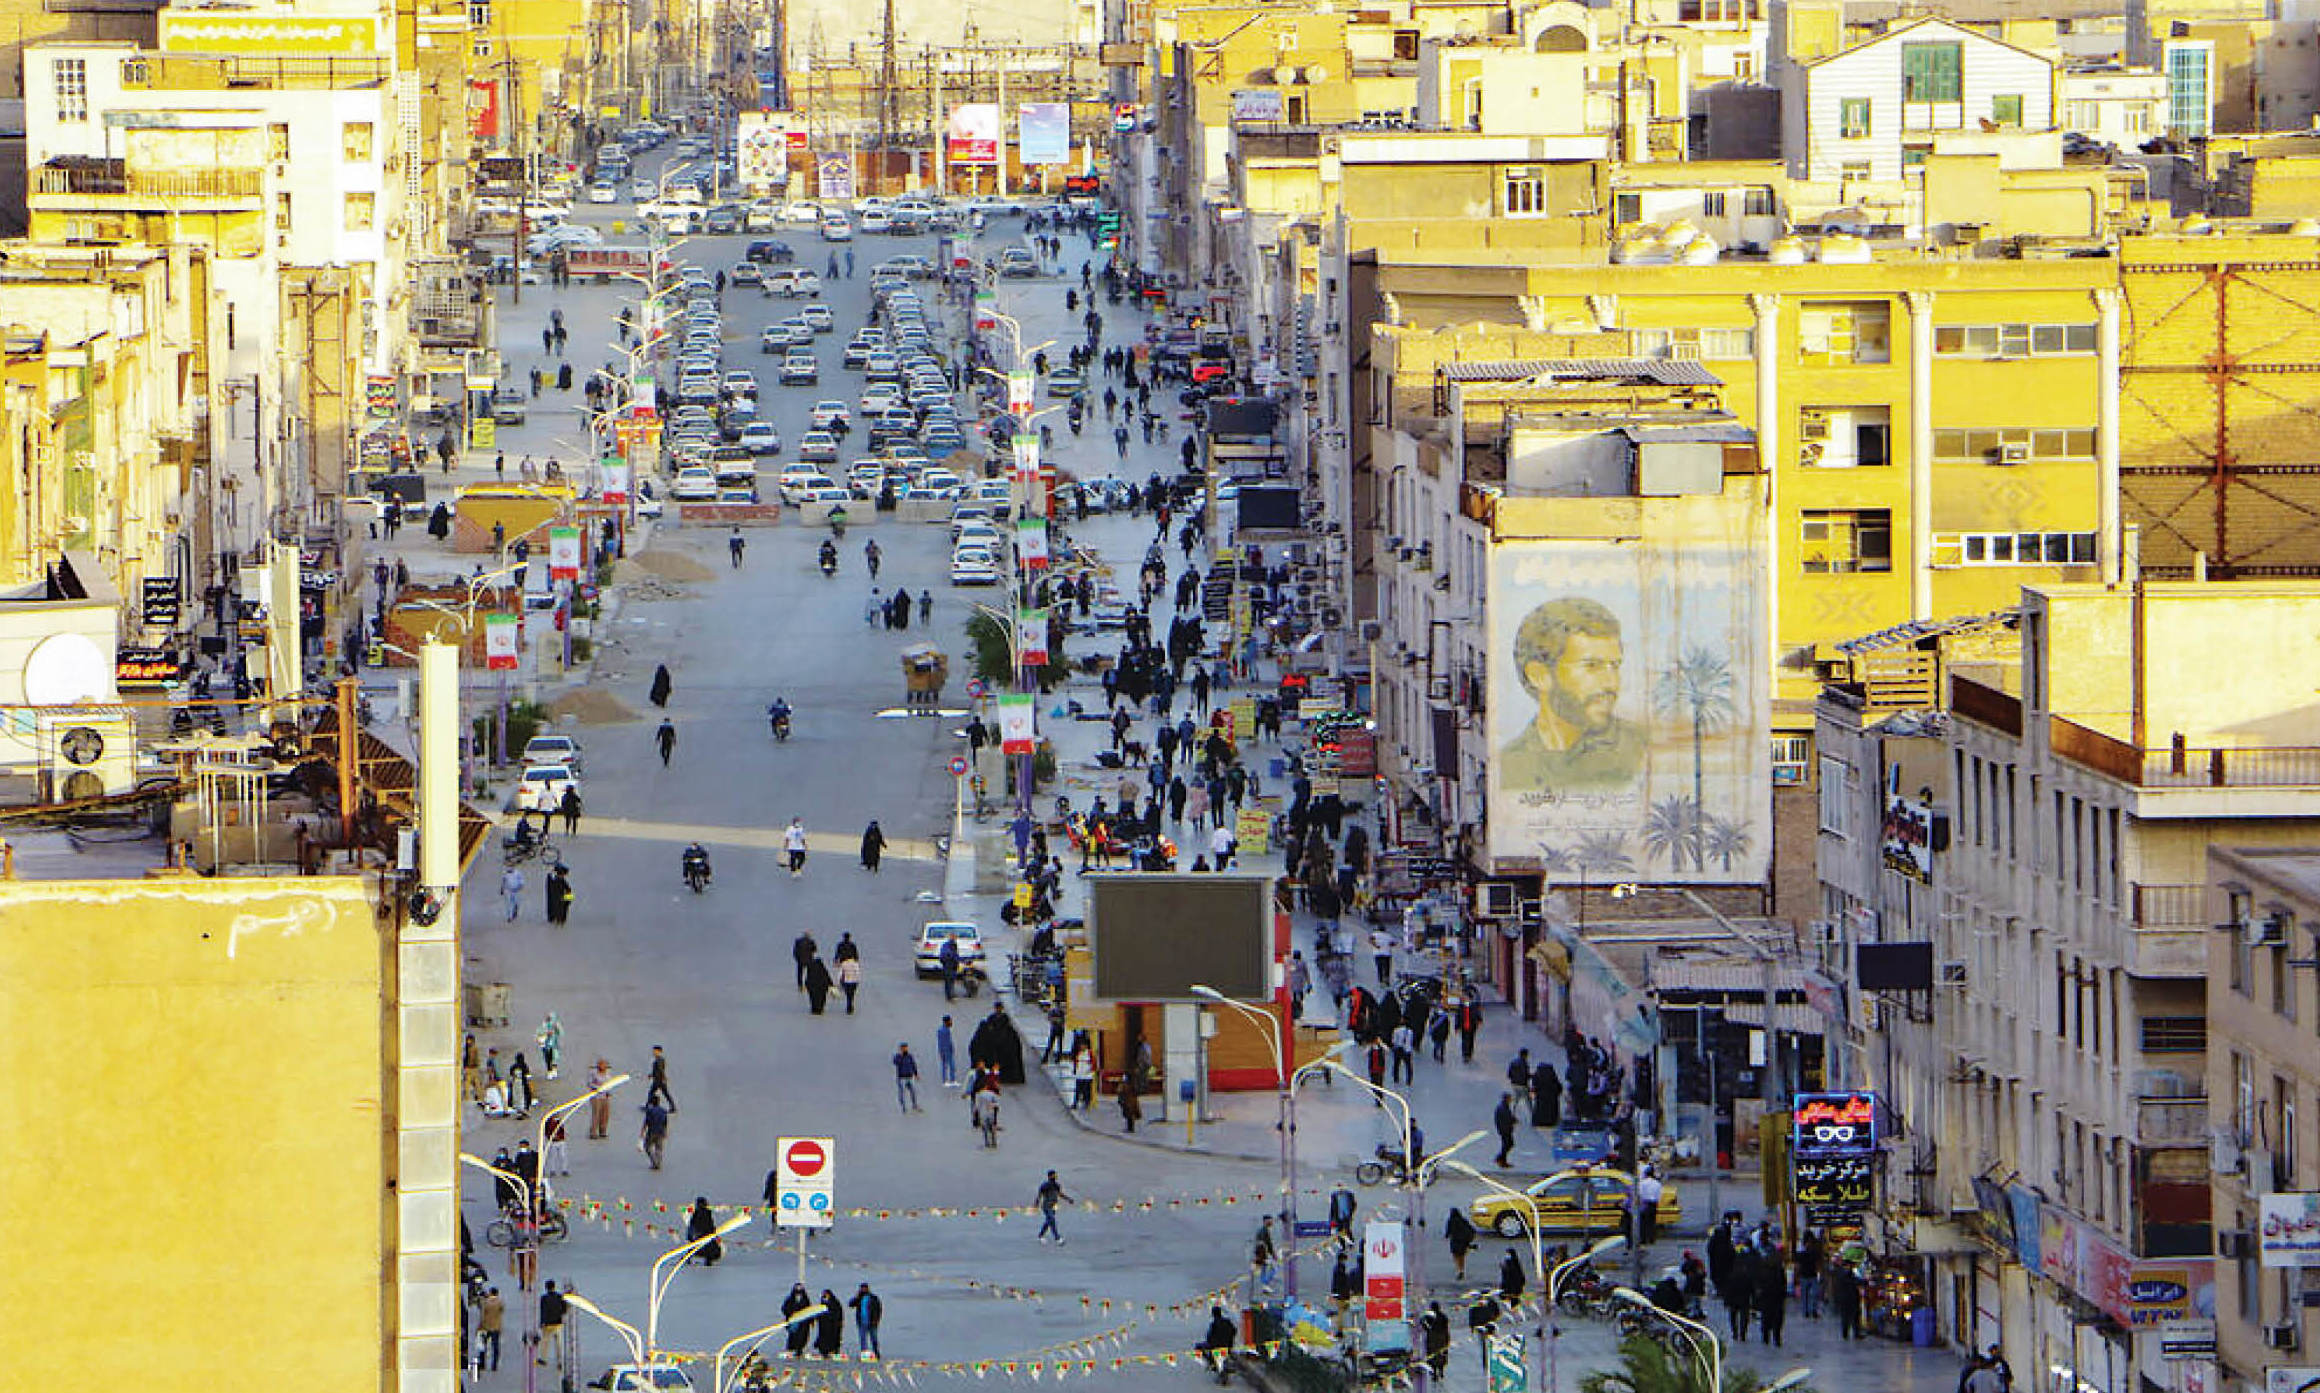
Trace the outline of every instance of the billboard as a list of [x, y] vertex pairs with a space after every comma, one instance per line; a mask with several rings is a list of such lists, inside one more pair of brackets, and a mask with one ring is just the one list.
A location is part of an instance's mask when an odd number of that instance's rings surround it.
[[1285, 119], [1284, 93], [1276, 89], [1239, 89], [1231, 92], [1231, 119], [1236, 122], [1282, 123]]
[[1087, 921], [1093, 960], [1095, 998], [1108, 1001], [1157, 1002], [1198, 1000], [1191, 987], [1205, 985], [1234, 1000], [1259, 1001], [1271, 995], [1272, 895], [1269, 877], [1217, 874], [1122, 873], [1087, 876], [1090, 897]]
[[994, 103], [967, 103], [951, 107], [947, 117], [946, 147], [947, 159], [952, 164], [997, 165], [1000, 161], [1001, 129], [1000, 107]]
[[1642, 500], [1637, 536], [1503, 541], [1492, 547], [1488, 596], [1489, 838], [1494, 861], [1541, 868], [1549, 877], [1730, 884], [1762, 881], [1770, 848], [1770, 734], [1763, 568], [1749, 510], [1715, 498]]
[[818, 156], [816, 169], [817, 173], [818, 197], [824, 200], [849, 201], [854, 197], [854, 183], [851, 157], [842, 153]]
[[374, 15], [319, 16], [290, 13], [165, 8], [159, 14], [159, 46], [164, 52], [301, 57], [361, 56], [385, 53], [388, 48], [382, 19]]
[[792, 146], [791, 117], [789, 113], [745, 110], [739, 113], [737, 136], [739, 178], [744, 186], [753, 190], [771, 189], [786, 183], [788, 176], [788, 154]]
[[2262, 1266], [2269, 1268], [2320, 1267], [2320, 1194], [2301, 1192], [2274, 1192], [2261, 1195], [2258, 1243]]
[[1930, 884], [1933, 812], [1929, 804], [1888, 792], [1882, 817], [1880, 838], [1883, 865], [1923, 884]]
[[1040, 166], [1060, 166], [1069, 163], [1071, 150], [1070, 129], [1070, 110], [1067, 103], [1023, 103], [1019, 108], [1018, 129], [1019, 162], [1025, 167]]

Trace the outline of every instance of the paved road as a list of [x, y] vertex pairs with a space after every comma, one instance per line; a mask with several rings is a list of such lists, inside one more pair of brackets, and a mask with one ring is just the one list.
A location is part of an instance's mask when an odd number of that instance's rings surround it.
[[[590, 678], [640, 712], [653, 664], [671, 666], [679, 744], [666, 770], [651, 747], [652, 719], [586, 728], [589, 814], [569, 852], [578, 894], [567, 928], [545, 925], [535, 883], [515, 924], [504, 923], [494, 864], [478, 864], [466, 900], [468, 979], [513, 984], [514, 1027], [483, 1038], [539, 1062], [530, 1032], [552, 1010], [566, 1027], [566, 1070], [545, 1097], [563, 1099], [599, 1054], [639, 1079], [619, 1093], [610, 1141], [575, 1140], [561, 1195], [584, 1205], [572, 1239], [548, 1250], [543, 1272], [641, 1324], [648, 1269], [696, 1194], [720, 1204], [756, 1204], [779, 1135], [835, 1136], [838, 1206], [889, 1213], [848, 1219], [813, 1243], [808, 1284], [846, 1296], [866, 1279], [886, 1300], [885, 1353], [906, 1360], [1057, 1360], [1056, 1345], [1095, 1361], [1106, 1388], [1180, 1387], [1197, 1375], [1167, 1365], [1111, 1362], [1186, 1349], [1205, 1323], [1205, 1306], [1148, 1314], [1238, 1280], [1274, 1165], [1146, 1148], [1077, 1126], [1037, 1084], [1010, 1094], [1001, 1148], [982, 1150], [957, 1099], [934, 1080], [934, 1033], [942, 992], [912, 975], [908, 943], [944, 886], [932, 843], [950, 832], [955, 721], [883, 717], [900, 685], [894, 650], [924, 636], [958, 654], [965, 597], [948, 586], [945, 530], [885, 523], [874, 528], [887, 562], [879, 580], [934, 591], [932, 629], [892, 635], [861, 620], [869, 580], [851, 543], [839, 578], [824, 580], [812, 559], [819, 537], [792, 525], [753, 533], [744, 567], [729, 568], [722, 534], [663, 525], [648, 545], [692, 554], [710, 574], [678, 598], [626, 601], [613, 624], [619, 651]], [[698, 1352], [771, 1320], [797, 1269], [789, 1250], [767, 1251], [761, 1219], [722, 1266], [679, 1276], [661, 1317], [664, 1346]], [[576, 363], [603, 361], [621, 290], [527, 288], [520, 310], [503, 304], [503, 335], [516, 376], [530, 366], [548, 310], [564, 308]], [[1857, 1375], [1894, 1389], [1954, 1380], [1950, 1356], [1843, 1347], [1797, 1321], [1791, 1335], [1833, 1388]], [[806, 930], [827, 950], [845, 932], [861, 945], [867, 973], [857, 1015], [811, 1016], [793, 982], [789, 944]], [[793, 447], [811, 400], [859, 397], [859, 375], [838, 368], [836, 349], [866, 310], [863, 279], [829, 287], [840, 330], [825, 337], [821, 388], [764, 387], [763, 410]], [[678, 1106], [664, 1172], [649, 1171], [633, 1140], [651, 1046], [666, 1047]], [[959, 1213], [1026, 1204], [1051, 1165], [1072, 1195], [1099, 1208], [1066, 1214], [1067, 1247], [1039, 1245], [1024, 1214]], [[1057, 279], [1006, 287], [1030, 343], [1070, 333]], [[756, 329], [791, 304], [727, 294], [728, 366], [758, 366]], [[576, 415], [540, 412], [506, 441], [510, 458], [568, 450]], [[1078, 534], [1132, 572], [1150, 524], [1121, 517], [1084, 524]], [[677, 874], [677, 840], [708, 828], [718, 874], [706, 896], [686, 893]], [[921, 1114], [897, 1110], [888, 1058], [904, 1039], [925, 1062]], [[795, 815], [817, 833], [802, 879], [779, 868], [778, 829]], [[1563, 1344], [1565, 1386], [1610, 1346], [1600, 1327], [1573, 1327]], [[527, 1129], [469, 1111], [468, 1149], [486, 1156]], [[878, 876], [856, 866], [853, 843], [871, 817], [895, 840]], [[1066, 465], [1101, 473], [1113, 451], [1093, 430], [1081, 445], [1059, 429]], [[932, 252], [931, 239], [867, 239], [853, 245], [862, 276], [882, 254]], [[798, 709], [793, 740], [771, 743], [761, 712], [777, 692]], [[747, 238], [695, 239], [680, 254], [729, 267]], [[1174, 446], [1135, 443], [1122, 474], [1172, 468]], [[609, 1331], [581, 1329], [583, 1378], [615, 1357]], [[467, 568], [404, 535], [415, 571]], [[479, 1176], [466, 1193], [468, 1220], [480, 1235], [491, 1200]], [[1479, 1366], [1462, 1343], [1450, 1386], [1479, 1387]], [[986, 1002], [955, 1003], [961, 1046]], [[916, 1370], [927, 1383], [963, 1383], [971, 1373]], [[518, 1386], [515, 1362], [483, 1386]], [[1777, 1373], [1795, 1359], [1742, 1360]], [[488, 460], [469, 460], [464, 477], [488, 476]], [[1333, 1124], [1350, 1138], [1367, 1119]], [[1428, 1124], [1444, 1142], [1462, 1128]]]

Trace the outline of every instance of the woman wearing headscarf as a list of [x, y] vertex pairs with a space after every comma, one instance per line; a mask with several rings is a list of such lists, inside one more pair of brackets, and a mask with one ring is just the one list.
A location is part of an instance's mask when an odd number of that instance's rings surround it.
[[872, 820], [862, 834], [860, 856], [861, 864], [865, 870], [875, 873], [879, 870], [883, 849], [887, 843], [877, 820]]
[[820, 1308], [814, 1320], [814, 1350], [820, 1357], [834, 1359], [840, 1356], [842, 1348], [843, 1316], [844, 1308], [832, 1290], [826, 1288], [821, 1295]]
[[723, 1257], [721, 1240], [711, 1237], [718, 1226], [704, 1195], [696, 1199], [688, 1220], [687, 1231], [688, 1239], [695, 1242], [708, 1237], [708, 1242], [694, 1254], [694, 1259], [704, 1266], [713, 1266]]
[[657, 665], [648, 694], [651, 703], [657, 708], [666, 706], [673, 691], [673, 681], [666, 664]]
[[816, 1322], [810, 1315], [800, 1319], [801, 1313], [811, 1311], [813, 1300], [802, 1283], [797, 1283], [784, 1299], [780, 1308], [781, 1314], [792, 1322], [786, 1331], [786, 1347], [788, 1355], [794, 1358], [805, 1352], [812, 1340]]

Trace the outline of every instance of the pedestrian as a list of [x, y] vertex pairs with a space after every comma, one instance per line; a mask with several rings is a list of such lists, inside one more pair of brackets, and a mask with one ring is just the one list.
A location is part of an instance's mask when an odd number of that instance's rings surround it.
[[792, 949], [796, 989], [802, 993], [805, 989], [807, 966], [818, 954], [818, 945], [811, 933], [802, 931], [794, 941]]
[[[1635, 1199], [1639, 1222], [1639, 1241], [1642, 1246], [1648, 1246], [1658, 1240], [1659, 1208], [1664, 1191], [1664, 1182], [1653, 1165], [1645, 1164], [1635, 1187]], [[1549, 1078], [1553, 1077], [1552, 1070], [1542, 1070]]]
[[1514, 1095], [1510, 1093], [1502, 1093], [1493, 1115], [1493, 1124], [1499, 1137], [1500, 1145], [1495, 1161], [1496, 1166], [1503, 1169], [1510, 1165], [1511, 1152], [1515, 1144], [1517, 1119], [1513, 1103]]
[[553, 926], [564, 926], [567, 921], [570, 903], [573, 897], [567, 867], [559, 862], [551, 867], [545, 883], [546, 914], [548, 923]]
[[1055, 1221], [1059, 1204], [1073, 1201], [1063, 1190], [1055, 1170], [1050, 1169], [1036, 1192], [1035, 1202], [1042, 1216], [1041, 1223], [1036, 1236], [1043, 1242], [1051, 1236], [1059, 1246], [1066, 1241]]
[[570, 1175], [568, 1156], [566, 1115], [561, 1111], [554, 1111], [545, 1120], [545, 1137], [546, 1145], [542, 1163], [545, 1175]]
[[905, 1112], [924, 1111], [917, 1100], [916, 1083], [919, 1074], [918, 1063], [907, 1042], [901, 1042], [891, 1061], [895, 1074], [899, 1109]]
[[1332, 1235], [1340, 1242], [1349, 1243], [1353, 1241], [1352, 1225], [1359, 1205], [1352, 1191], [1341, 1185], [1333, 1191], [1329, 1199], [1328, 1220]]
[[[527, 1114], [535, 1102], [535, 1096], [531, 1084], [531, 1070], [522, 1053], [517, 1052], [508, 1072], [510, 1107], [520, 1116]], [[522, 1151], [530, 1152], [529, 1141], [522, 1143]]]
[[1525, 1047], [1518, 1050], [1517, 1056], [1509, 1063], [1505, 1074], [1509, 1086], [1518, 1096], [1530, 1091], [1533, 1068], [1529, 1056], [1529, 1049]]
[[1125, 1133], [1133, 1134], [1142, 1115], [1138, 1089], [1129, 1081], [1123, 1080], [1118, 1095], [1118, 1106], [1123, 1119]]
[[1551, 1068], [1542, 1066], [1533, 1071], [1531, 1081], [1531, 1122], [1534, 1127], [1554, 1128], [1559, 1126], [1563, 1086], [1559, 1075]]
[[1745, 1341], [1750, 1323], [1756, 1287], [1756, 1265], [1752, 1251], [1743, 1247], [1736, 1252], [1734, 1260], [1718, 1293], [1727, 1310], [1730, 1333], [1736, 1341]]
[[1476, 1040], [1481, 1022], [1481, 1010], [1479, 1002], [1469, 996], [1462, 999], [1456, 1010], [1456, 1023], [1459, 1034], [1462, 1062], [1471, 1063], [1474, 1055]]
[[578, 823], [583, 809], [582, 801], [575, 787], [568, 784], [559, 802], [558, 810], [565, 820], [566, 834], [568, 838], [576, 836]]
[[1404, 1020], [1393, 1029], [1390, 1036], [1393, 1080], [1398, 1083], [1414, 1083], [1415, 1073], [1414, 1066], [1417, 1036], [1408, 1021]]
[[604, 1139], [608, 1138], [611, 1107], [609, 1092], [605, 1087], [613, 1077], [608, 1060], [600, 1057], [591, 1068], [588, 1081], [592, 1094], [590, 1101], [590, 1126], [588, 1135], [590, 1139]]
[[2010, 1386], [1998, 1368], [1985, 1359], [1976, 1356], [1968, 1366], [1959, 1386], [1961, 1393], [2008, 1393]]
[[856, 995], [861, 981], [862, 972], [859, 957], [838, 959], [835, 965], [835, 979], [845, 999], [845, 1014], [855, 1014]]
[[783, 1300], [780, 1311], [787, 1322], [786, 1348], [788, 1356], [794, 1359], [804, 1354], [811, 1345], [815, 1329], [813, 1300], [802, 1283], [797, 1283]]
[[1787, 1295], [1787, 1274], [1777, 1251], [1769, 1251], [1761, 1255], [1757, 1265], [1754, 1300], [1760, 1332], [1764, 1341], [1775, 1347], [1781, 1346]]
[[961, 961], [956, 938], [945, 936], [938, 952], [938, 962], [943, 982], [945, 1001], [952, 1000], [959, 976]]
[[1371, 944], [1377, 980], [1381, 987], [1390, 986], [1391, 981], [1395, 941], [1394, 935], [1382, 926], [1373, 929], [1371, 933]]
[[1443, 1229], [1453, 1258], [1455, 1280], [1464, 1282], [1466, 1261], [1477, 1241], [1477, 1232], [1463, 1209], [1453, 1208]]
[[738, 570], [742, 563], [746, 542], [741, 530], [736, 526], [731, 531], [728, 541], [731, 567]]
[[487, 1371], [496, 1372], [500, 1365], [505, 1304], [498, 1287], [488, 1287], [478, 1306], [477, 1324], [478, 1340], [475, 1352], [474, 1369], [478, 1376]]
[[1096, 1083], [1097, 1072], [1093, 1049], [1086, 1037], [1085, 1032], [1081, 1032], [1070, 1057], [1071, 1076], [1073, 1084], [1072, 1109], [1084, 1114], [1091, 1110]]
[[1437, 1010], [1431, 1014], [1428, 1028], [1433, 1058], [1437, 1064], [1444, 1063], [1447, 1043], [1452, 1026], [1452, 1010]]
[[1841, 1339], [1849, 1341], [1860, 1337], [1861, 1294], [1858, 1276], [1852, 1267], [1840, 1261], [1832, 1267], [1828, 1281], [1829, 1302], [1836, 1315]]
[[673, 681], [666, 664], [657, 665], [647, 696], [656, 708], [665, 708], [673, 692]]
[[506, 902], [506, 921], [512, 923], [518, 918], [521, 896], [525, 886], [525, 878], [519, 866], [509, 865], [503, 871], [501, 889]]
[[872, 819], [862, 835], [860, 857], [863, 868], [873, 873], [878, 872], [886, 840], [877, 821]]
[[941, 1017], [936, 1034], [936, 1046], [942, 1085], [946, 1088], [958, 1088], [952, 1017], [948, 1013]]
[[647, 1156], [650, 1170], [661, 1170], [669, 1122], [669, 1112], [649, 1099], [642, 1107], [643, 1118], [639, 1141], [641, 1151]]
[[678, 1109], [668, 1082], [667, 1062], [662, 1046], [654, 1045], [649, 1069], [647, 1103], [659, 1099], [672, 1113]]
[[1221, 1306], [1212, 1304], [1209, 1323], [1195, 1351], [1222, 1385], [1229, 1381], [1227, 1361], [1238, 1339], [1237, 1327]]
[[807, 853], [807, 837], [800, 818], [793, 817], [784, 833], [784, 844], [788, 869], [793, 878], [801, 877], [805, 865]]
[[[985, 1149], [996, 1149], [999, 1129], [1000, 1097], [996, 1084], [986, 1087], [979, 1082], [970, 1095], [971, 1122], [980, 1134]], [[985, 1077], [979, 1073], [978, 1081]]]
[[687, 1220], [687, 1238], [689, 1242], [708, 1241], [695, 1251], [691, 1260], [712, 1268], [723, 1256], [721, 1240], [715, 1237], [718, 1223], [705, 1197], [698, 1195]]
[[1798, 1242], [1794, 1264], [1797, 1292], [1805, 1319], [1816, 1320], [1820, 1318], [1825, 1248], [1818, 1231], [1806, 1228]]
[[1518, 1307], [1525, 1292], [1527, 1281], [1525, 1270], [1516, 1251], [1510, 1248], [1504, 1255], [1501, 1266], [1499, 1286], [1499, 1297], [1509, 1307]]
[[882, 1359], [878, 1339], [878, 1329], [882, 1316], [882, 1300], [871, 1289], [867, 1283], [861, 1283], [849, 1304], [855, 1316], [858, 1350], [865, 1359]]
[[[538, 1314], [541, 1345], [534, 1362], [554, 1368], [562, 1366], [564, 1359], [563, 1329], [568, 1311], [568, 1302], [564, 1293], [559, 1291], [555, 1280], [548, 1280], [539, 1301]], [[554, 1350], [552, 1364], [546, 1351]]]
[[1451, 1350], [1451, 1323], [1439, 1301], [1432, 1301], [1420, 1322], [1425, 1360], [1435, 1380], [1442, 1381], [1446, 1379], [1446, 1372]]
[[677, 732], [671, 720], [665, 718], [657, 728], [655, 740], [664, 769], [669, 766], [673, 749], [677, 739]]
[[806, 964], [805, 989], [809, 1002], [810, 1014], [818, 1016], [824, 1014], [833, 979], [829, 968], [817, 954]]

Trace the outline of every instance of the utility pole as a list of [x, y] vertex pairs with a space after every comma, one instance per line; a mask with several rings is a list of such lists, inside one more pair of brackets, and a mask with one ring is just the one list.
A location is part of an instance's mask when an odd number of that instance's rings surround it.
[[881, 64], [881, 87], [878, 114], [878, 172], [882, 175], [886, 172], [889, 152], [899, 128], [898, 112], [899, 88], [897, 69], [894, 0], [885, 0]]
[[931, 100], [928, 125], [933, 153], [934, 180], [937, 193], [947, 195], [947, 167], [946, 116], [943, 98], [941, 58], [931, 45], [928, 52]]
[[998, 197], [1004, 198], [1008, 195], [1009, 185], [1007, 168], [1008, 152], [1008, 126], [1006, 96], [1006, 77], [1008, 50], [1002, 47], [998, 52], [996, 72], [997, 139], [996, 144], [995, 173]]
[[511, 305], [520, 304], [524, 255], [528, 239], [529, 172], [524, 150], [520, 71], [506, 28], [505, 11], [502, 7], [502, 47], [507, 55], [501, 65], [506, 74], [510, 147], [516, 164], [517, 204], [511, 253]]

